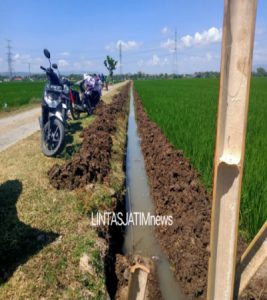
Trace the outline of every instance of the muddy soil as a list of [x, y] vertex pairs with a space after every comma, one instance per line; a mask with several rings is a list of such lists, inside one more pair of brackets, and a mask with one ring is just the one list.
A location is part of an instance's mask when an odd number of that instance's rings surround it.
[[[158, 215], [172, 215], [174, 222], [173, 226], [161, 227], [156, 227], [156, 235], [164, 252], [173, 266], [175, 276], [183, 291], [191, 299], [206, 299], [207, 283], [210, 229], [211, 207], [211, 196], [205, 189], [200, 182], [199, 175], [192, 167], [189, 160], [185, 158], [182, 151], [174, 149], [167, 140], [161, 130], [154, 122], [150, 121], [144, 109], [137, 92], [134, 93], [137, 116], [138, 128], [141, 139], [141, 146], [144, 156], [146, 169], [149, 179], [151, 194], [155, 204], [155, 210]], [[260, 285], [254, 284], [254, 293], [250, 293], [251, 287], [244, 292], [242, 299], [267, 299], [258, 297], [262, 291]], [[238, 248], [238, 259], [246, 248], [246, 244], [239, 237]]]
[[113, 97], [113, 101], [109, 104], [105, 104], [102, 100], [98, 105], [95, 112], [96, 118], [91, 125], [82, 131], [83, 142], [78, 152], [74, 155], [72, 159], [65, 164], [61, 165], [56, 164], [50, 169], [48, 173], [51, 185], [58, 189], [68, 189], [72, 190], [76, 188], [80, 188], [86, 186], [88, 183], [103, 182], [110, 170], [110, 162], [112, 150], [112, 135], [116, 130], [117, 124], [117, 120], [120, 114], [125, 114], [126, 105], [125, 104], [128, 98], [128, 94], [129, 86], [126, 86], [121, 92]]

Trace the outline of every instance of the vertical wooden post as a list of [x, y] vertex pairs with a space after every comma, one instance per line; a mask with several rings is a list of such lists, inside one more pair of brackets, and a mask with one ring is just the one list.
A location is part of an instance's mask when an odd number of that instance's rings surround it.
[[211, 254], [209, 262], [208, 289], [208, 300], [229, 300], [233, 298], [233, 290], [235, 278], [236, 252], [239, 218], [240, 197], [243, 169], [249, 97], [252, 58], [254, 39], [257, 0], [225, 0], [224, 5], [224, 22], [222, 44], [221, 71], [217, 126], [216, 151], [215, 149], [214, 170], [213, 195], [211, 229], [211, 237], [210, 248]]

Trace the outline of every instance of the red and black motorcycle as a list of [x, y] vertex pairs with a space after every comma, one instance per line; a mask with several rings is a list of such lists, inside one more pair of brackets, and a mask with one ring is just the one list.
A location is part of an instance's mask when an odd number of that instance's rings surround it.
[[72, 86], [75, 84], [71, 83], [70, 84], [70, 89], [69, 93], [70, 99], [70, 110], [72, 117], [72, 118], [76, 120], [80, 118], [80, 114], [82, 113], [86, 113], [89, 117], [92, 113], [92, 108], [90, 100], [89, 96], [88, 98], [84, 93], [81, 93], [81, 97], [79, 92], [71, 87]]

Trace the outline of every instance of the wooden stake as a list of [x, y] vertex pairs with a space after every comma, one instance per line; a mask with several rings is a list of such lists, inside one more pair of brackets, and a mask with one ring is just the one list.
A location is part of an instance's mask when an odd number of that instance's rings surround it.
[[224, 22], [222, 44], [221, 71], [217, 126], [217, 134], [214, 167], [213, 195], [211, 229], [211, 239], [210, 246], [211, 254], [209, 262], [208, 289], [208, 300], [233, 299], [233, 290], [235, 278], [236, 254], [239, 218], [240, 196], [243, 170], [243, 166], [245, 147], [245, 139], [246, 133], [251, 71], [255, 26], [257, 0], [225, 0], [224, 9]]
[[236, 299], [245, 289], [250, 281], [263, 266], [267, 268], [267, 220], [263, 225], [246, 250], [242, 256], [236, 270], [236, 280], [235, 291]]

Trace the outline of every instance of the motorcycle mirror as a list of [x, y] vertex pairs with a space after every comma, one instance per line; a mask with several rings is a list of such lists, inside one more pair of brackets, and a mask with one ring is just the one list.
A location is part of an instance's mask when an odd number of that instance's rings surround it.
[[55, 69], [58, 69], [58, 65], [54, 63], [53, 65], [52, 63], [52, 67]]
[[45, 56], [46, 56], [46, 58], [50, 59], [50, 53], [48, 49], [44, 49], [43, 51]]

